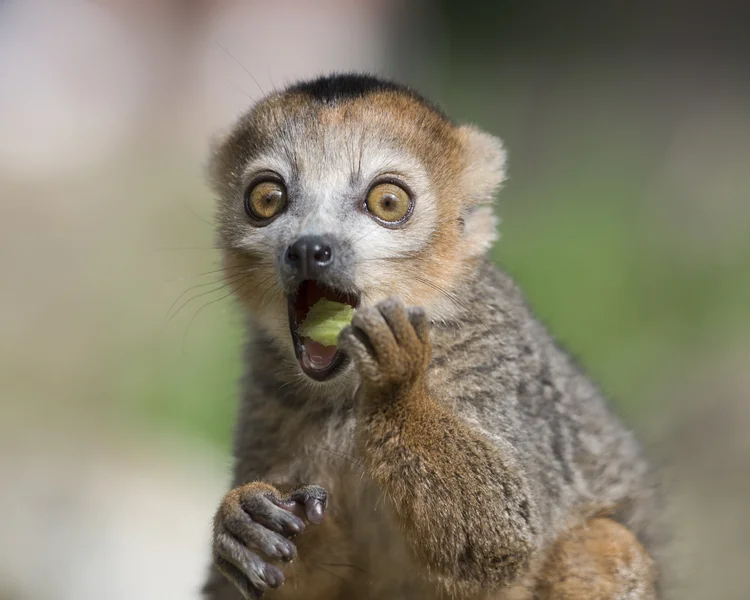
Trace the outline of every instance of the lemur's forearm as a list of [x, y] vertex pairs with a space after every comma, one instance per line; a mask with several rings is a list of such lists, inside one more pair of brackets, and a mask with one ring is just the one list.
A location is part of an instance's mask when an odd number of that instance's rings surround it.
[[428, 321], [424, 310], [412, 307], [408, 309], [396, 298], [375, 307], [357, 310], [351, 326], [343, 331], [339, 340], [357, 366], [362, 382], [356, 401], [357, 411], [356, 439], [365, 468], [391, 502], [408, 543], [429, 572], [451, 587], [462, 586], [477, 588], [498, 587], [510, 581], [527, 560], [533, 546], [534, 512], [523, 475], [516, 467], [512, 455], [503, 453], [479, 432], [474, 431], [427, 392], [426, 381], [431, 355]]
[[455, 415], [432, 399], [421, 385], [405, 395], [380, 401], [370, 398], [358, 421], [357, 442], [366, 469], [392, 503], [406, 539], [418, 558], [439, 578], [452, 585], [491, 587], [509, 582], [526, 562], [532, 548], [534, 531], [532, 510], [524, 479], [508, 457], [504, 457], [486, 438], [472, 430]]

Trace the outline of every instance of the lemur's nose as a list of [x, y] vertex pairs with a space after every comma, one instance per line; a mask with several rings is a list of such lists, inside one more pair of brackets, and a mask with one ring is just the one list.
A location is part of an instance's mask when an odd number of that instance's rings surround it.
[[332, 263], [333, 253], [331, 245], [324, 237], [318, 236], [303, 236], [288, 247], [285, 258], [288, 265], [295, 269], [300, 271], [303, 277], [314, 277], [320, 274]]

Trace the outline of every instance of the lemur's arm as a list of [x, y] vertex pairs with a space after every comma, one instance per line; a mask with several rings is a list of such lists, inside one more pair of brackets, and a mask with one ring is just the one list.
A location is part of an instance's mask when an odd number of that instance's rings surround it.
[[[314, 565], [326, 560], [344, 564], [351, 560], [346, 550], [330, 542], [340, 538], [342, 525], [337, 515], [327, 515], [328, 491], [309, 478], [304, 456], [295, 440], [294, 430], [285, 430], [282, 424], [292, 422], [295, 410], [286, 406], [268, 390], [276, 384], [272, 379], [256, 376], [245, 391], [246, 396], [235, 441], [235, 452], [239, 459], [235, 467], [233, 488], [224, 497], [214, 517], [212, 546], [213, 566], [203, 592], [208, 600], [226, 600], [239, 598], [238, 591], [247, 599], [261, 598], [267, 590], [285, 585], [285, 589], [303, 587], [308, 597], [335, 597], [344, 579], [333, 579]], [[270, 357], [262, 356], [257, 362], [262, 367]]]
[[353, 359], [363, 381], [357, 397], [357, 443], [365, 468], [391, 501], [408, 543], [430, 573], [450, 587], [491, 589], [509, 582], [526, 563], [533, 548], [533, 508], [524, 478], [510, 453], [504, 453], [430, 396], [425, 387], [425, 377], [430, 358], [429, 328], [427, 318], [421, 309], [406, 309], [398, 300], [388, 300], [374, 308], [357, 311], [351, 327], [342, 332], [339, 343]]

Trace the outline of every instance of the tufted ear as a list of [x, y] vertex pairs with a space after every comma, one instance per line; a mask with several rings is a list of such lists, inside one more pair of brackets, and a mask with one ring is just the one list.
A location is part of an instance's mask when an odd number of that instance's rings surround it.
[[481, 130], [471, 125], [460, 126], [459, 131], [466, 154], [466, 166], [464, 176], [466, 189], [470, 190], [470, 200], [472, 204], [491, 204], [496, 192], [505, 178], [506, 152], [500, 139]]
[[496, 193], [505, 179], [506, 152], [500, 139], [482, 131], [476, 127], [467, 125], [459, 128], [466, 155], [466, 164], [464, 174], [464, 187], [469, 191], [468, 204], [465, 208], [464, 219], [464, 238], [469, 256], [477, 256], [488, 251], [498, 236], [497, 228], [498, 220], [493, 212], [492, 205]]

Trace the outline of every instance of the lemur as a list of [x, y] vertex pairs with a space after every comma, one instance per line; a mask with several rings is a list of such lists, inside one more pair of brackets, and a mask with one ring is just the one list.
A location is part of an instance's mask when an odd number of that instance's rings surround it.
[[[659, 574], [652, 544], [652, 517], [659, 505], [653, 474], [634, 435], [620, 423], [600, 392], [533, 315], [517, 285], [485, 256], [497, 236], [492, 200], [505, 176], [505, 151], [499, 139], [472, 126], [455, 124], [438, 108], [407, 86], [367, 75], [337, 74], [299, 83], [269, 95], [252, 107], [216, 148], [208, 172], [218, 200], [218, 236], [226, 278], [247, 313], [249, 341], [235, 440], [234, 486], [221, 503], [214, 520], [213, 563], [203, 594], [210, 600], [249, 598], [315, 599], [644, 599], [657, 597]], [[298, 329], [313, 304], [324, 297], [356, 308], [351, 325], [342, 330], [334, 347], [301, 336]]]

